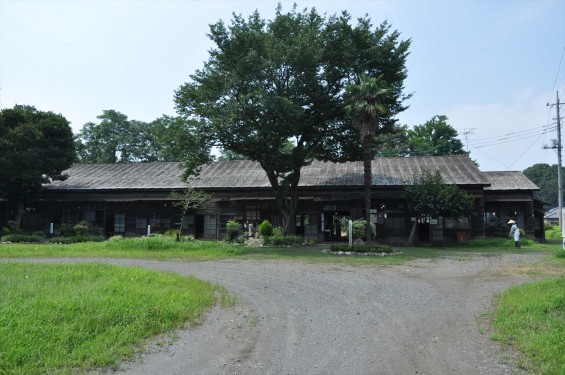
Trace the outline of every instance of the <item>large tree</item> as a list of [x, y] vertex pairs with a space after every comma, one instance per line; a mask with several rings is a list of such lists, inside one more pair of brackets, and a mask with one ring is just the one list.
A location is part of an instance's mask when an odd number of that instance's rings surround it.
[[[298, 185], [302, 168], [315, 159], [341, 161], [361, 158], [362, 154], [358, 132], [353, 125], [353, 121], [345, 115], [343, 100], [346, 85], [358, 81], [358, 77], [364, 73], [372, 77], [383, 76], [392, 92], [383, 103], [388, 111], [378, 119], [384, 128], [393, 127], [395, 115], [406, 108], [401, 104], [408, 96], [403, 94], [403, 82], [407, 74], [405, 64], [410, 40], [401, 40], [398, 31], [392, 31], [386, 22], [374, 28], [368, 18], [361, 18], [354, 27], [347, 12], [326, 18], [313, 10], [293, 11], [283, 14], [279, 5], [274, 20], [264, 21], [256, 11], [247, 19], [236, 15], [229, 26], [221, 21], [211, 26], [209, 36], [215, 45], [205, 66], [190, 76], [190, 80], [176, 91], [175, 100], [179, 114], [198, 121], [200, 125], [199, 132], [210, 144], [258, 162], [265, 171], [273, 190], [286, 232], [294, 232]], [[290, 150], [287, 146], [289, 141], [294, 145]]]
[[[558, 207], [558, 165], [556, 164], [551, 165], [543, 163], [539, 163], [527, 168], [523, 172], [526, 176], [540, 188], [540, 191], [533, 193], [536, 197], [548, 203], [553, 207]], [[565, 176], [565, 167], [562, 171]]]
[[62, 115], [38, 110], [32, 106], [17, 105], [13, 108], [0, 110], [0, 196], [13, 203], [16, 208], [16, 214], [14, 218], [19, 228], [25, 210], [26, 204], [30, 203], [40, 192], [44, 184], [48, 183], [52, 180], [62, 180], [66, 177], [61, 173], [70, 167], [73, 161], [75, 152], [72, 131], [67, 120]]
[[439, 170], [424, 169], [419, 173], [414, 174], [411, 180], [406, 182], [405, 187], [404, 197], [406, 201], [408, 210], [416, 219], [413, 224], [410, 236], [406, 245], [412, 245], [415, 241], [415, 236], [419, 221], [427, 216], [432, 217], [437, 217], [442, 216], [446, 217], [459, 218], [471, 215], [474, 207], [474, 199], [466, 192], [460, 189], [457, 185], [451, 184], [445, 184]]
[[169, 161], [183, 161], [187, 164], [200, 164], [211, 159], [210, 150], [194, 131], [195, 125], [195, 120], [187, 120], [180, 117], [173, 117], [164, 115], [149, 123], [130, 119], [124, 114], [114, 110], [104, 110], [102, 115], [98, 116], [101, 121], [97, 123], [90, 122], [84, 125], [75, 140], [77, 151], [77, 161], [81, 163], [119, 163]]
[[85, 124], [76, 138], [77, 142], [77, 161], [84, 163], [110, 163], [144, 161], [153, 161], [153, 155], [147, 155], [146, 149], [141, 155], [139, 149], [144, 145], [146, 139], [150, 137], [149, 133], [146, 128], [146, 124], [138, 121], [132, 121], [128, 119], [127, 115], [114, 110], [104, 110], [102, 114], [96, 118], [102, 121], [98, 123], [90, 122]]
[[456, 130], [447, 123], [448, 118], [443, 115], [437, 115], [422, 125], [417, 125], [408, 131], [409, 146], [409, 154], [415, 156], [430, 156], [453, 155], [465, 155], [469, 154], [463, 148], [462, 142], [457, 138], [458, 134]]
[[386, 107], [381, 103], [388, 91], [386, 84], [381, 77], [372, 77], [362, 74], [359, 78], [359, 82], [346, 86], [345, 107], [346, 111], [353, 119], [354, 125], [360, 134], [363, 148], [364, 180], [364, 201], [366, 217], [366, 225], [365, 235], [367, 242], [371, 242], [371, 197], [372, 175], [372, 151], [375, 135], [379, 129], [379, 124], [378, 120], [381, 114], [386, 112]]

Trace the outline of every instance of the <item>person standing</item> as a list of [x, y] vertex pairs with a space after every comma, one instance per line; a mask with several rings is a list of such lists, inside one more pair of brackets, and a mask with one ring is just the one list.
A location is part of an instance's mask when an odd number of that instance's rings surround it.
[[509, 233], [509, 236], [514, 238], [515, 246], [517, 248], [521, 248], [520, 237], [520, 230], [518, 226], [517, 225], [516, 221], [512, 220], [508, 220], [508, 224], [512, 224], [512, 226]]

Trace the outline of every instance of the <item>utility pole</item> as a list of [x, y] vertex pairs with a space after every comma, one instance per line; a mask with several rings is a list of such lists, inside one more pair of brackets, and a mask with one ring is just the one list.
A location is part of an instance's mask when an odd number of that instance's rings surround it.
[[556, 103], [550, 105], [548, 102], [547, 106], [554, 107], [555, 105], [557, 115], [556, 119], [557, 123], [557, 143], [556, 147], [558, 152], [558, 192], [559, 214], [559, 223], [562, 233], [562, 241], [564, 251], [565, 249], [565, 228], [564, 226], [565, 222], [563, 218], [563, 191], [562, 168], [562, 152], [561, 154], [562, 146], [561, 142], [560, 105], [565, 103], [560, 103], [558, 91], [556, 93]]

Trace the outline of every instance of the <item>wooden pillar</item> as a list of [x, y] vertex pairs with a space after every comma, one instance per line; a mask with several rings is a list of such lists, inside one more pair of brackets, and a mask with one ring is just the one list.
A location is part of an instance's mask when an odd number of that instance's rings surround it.
[[480, 197], [475, 199], [475, 203], [474, 214], [471, 218], [471, 237], [475, 239], [485, 239], [485, 221], [484, 198]]

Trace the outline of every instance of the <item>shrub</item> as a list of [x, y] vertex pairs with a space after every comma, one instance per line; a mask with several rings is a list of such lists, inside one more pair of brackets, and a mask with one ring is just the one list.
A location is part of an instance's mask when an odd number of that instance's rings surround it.
[[553, 225], [550, 223], [544, 223], [544, 230], [548, 231], [551, 230], [555, 229], [554, 225]]
[[262, 237], [268, 237], [273, 236], [274, 232], [272, 224], [267, 220], [264, 220], [259, 226], [259, 232]]
[[[353, 221], [352, 225], [353, 239], [355, 239], [359, 238], [365, 241], [367, 240], [365, 233], [366, 220], [362, 219], [357, 220]], [[376, 235], [376, 228], [374, 223], [371, 223], [371, 235], [373, 239]], [[348, 225], [344, 228], [348, 231]]]
[[2, 227], [2, 234], [5, 235], [16, 234], [21, 232], [18, 229], [15, 221], [8, 221], [6, 224], [6, 226]]
[[282, 236], [272, 235], [274, 236], [264, 237], [263, 240], [263, 244], [266, 246], [283, 246], [288, 247], [297, 246], [301, 246], [305, 244], [305, 240], [304, 237], [298, 236]]
[[103, 242], [105, 238], [98, 236], [90, 236], [87, 235], [83, 236], [60, 236], [48, 238], [43, 241], [47, 243], [66, 244], [78, 243], [91, 242]]
[[502, 221], [497, 217], [491, 217], [485, 224], [485, 235], [491, 237], [500, 237], [507, 236], [509, 231], [508, 225]]
[[282, 236], [284, 235], [283, 231], [281, 227], [275, 226], [277, 227], [273, 227], [273, 235], [276, 236]]
[[384, 244], [356, 245], [351, 246], [343, 244], [335, 244], [330, 247], [332, 251], [354, 252], [361, 253], [391, 253], [394, 251], [392, 247], [388, 245]]
[[226, 236], [225, 240], [229, 242], [233, 242], [236, 240], [240, 233], [239, 232], [239, 224], [237, 221], [233, 220], [229, 220], [226, 225]]
[[6, 242], [21, 243], [36, 243], [44, 241], [44, 237], [31, 234], [15, 233], [17, 234], [12, 234], [6, 235], [2, 237], [2, 241]]
[[88, 222], [84, 221], [81, 221], [73, 227], [73, 231], [74, 235], [79, 236], [83, 236], [87, 233], [89, 226]]

